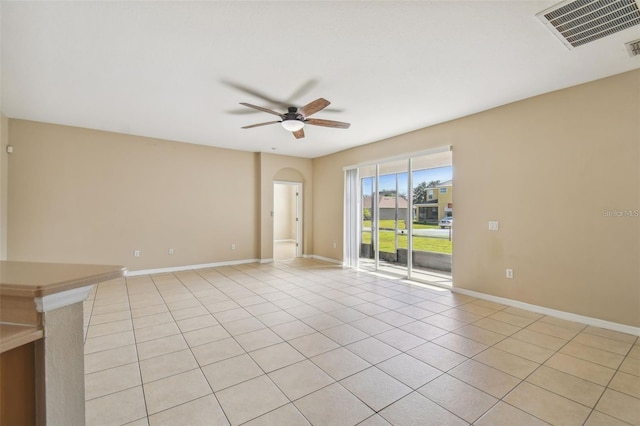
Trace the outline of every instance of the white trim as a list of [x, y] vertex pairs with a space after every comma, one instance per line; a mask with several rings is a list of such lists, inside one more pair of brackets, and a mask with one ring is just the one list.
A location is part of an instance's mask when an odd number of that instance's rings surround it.
[[[412, 279], [413, 271], [413, 225], [415, 218], [414, 219], [413, 202], [413, 195], [408, 197], [408, 204], [407, 209], [408, 217], [405, 218], [405, 225], [407, 237], [407, 275], [408, 279]], [[413, 194], [413, 158], [409, 158], [407, 161], [407, 194]], [[396, 197], [399, 189], [396, 183]], [[398, 176], [396, 173], [396, 181]], [[408, 222], [408, 227], [406, 226]]]
[[343, 224], [343, 266], [357, 266], [359, 261], [361, 233], [361, 197], [361, 183], [359, 177], [359, 169], [352, 169], [344, 171], [344, 201]]
[[628, 325], [617, 323], [567, 312], [530, 304], [515, 300], [500, 297], [486, 294], [470, 290], [458, 288], [451, 288], [452, 291], [458, 293], [514, 307], [555, 317], [569, 321], [582, 323], [588, 325], [634, 335], [640, 336], [640, 327], [635, 327]]
[[387, 163], [396, 161], [407, 160], [411, 158], [424, 156], [443, 152], [452, 151], [452, 145], [444, 145], [439, 147], [438, 147], [416, 152], [409, 153], [385, 158], [381, 159], [372, 160], [360, 163], [353, 165], [343, 167], [343, 171], [351, 169]]
[[87, 299], [94, 285], [90, 285], [81, 287], [56, 293], [40, 297], [34, 299], [36, 306], [37, 312], [47, 312], [81, 302]]
[[291, 242], [295, 243], [297, 241], [294, 239], [274, 239], [274, 243], [285, 242]]
[[224, 266], [230, 266], [250, 263], [254, 263], [258, 262], [258, 259], [243, 259], [245, 260], [228, 261], [203, 264], [190, 265], [173, 267], [161, 268], [142, 270], [132, 271], [128, 271], [127, 276], [136, 276], [153, 274], [174, 272], [187, 271], [185, 270], [210, 268]]
[[264, 259], [260, 259], [259, 262], [261, 264], [274, 263], [274, 258], [266, 258]]

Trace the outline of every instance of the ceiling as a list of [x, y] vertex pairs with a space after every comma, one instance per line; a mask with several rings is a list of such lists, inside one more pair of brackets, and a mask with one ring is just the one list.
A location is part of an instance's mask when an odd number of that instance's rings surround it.
[[[640, 38], [640, 25], [569, 51], [535, 16], [557, 1], [333, 1], [87, 2], [81, 1], [53, 2], [1, 1], [2, 110], [8, 117], [68, 125], [226, 148], [313, 158], [379, 140], [555, 90], [640, 68], [640, 57], [630, 58], [623, 43]], [[280, 110], [249, 92], [256, 92], [300, 106], [322, 96], [333, 103], [313, 117], [353, 123], [348, 130], [306, 126], [306, 138], [297, 140], [278, 124], [242, 130], [241, 126], [274, 120], [278, 117], [239, 106], [240, 101]]]

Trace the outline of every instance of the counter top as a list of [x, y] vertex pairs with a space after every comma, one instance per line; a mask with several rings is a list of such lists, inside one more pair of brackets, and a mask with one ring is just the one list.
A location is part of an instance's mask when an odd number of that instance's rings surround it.
[[0, 324], [0, 354], [39, 339], [43, 337], [44, 333], [42, 328], [34, 326], [11, 324]]
[[123, 277], [126, 271], [125, 266], [51, 263], [4, 261], [0, 261], [0, 295], [5, 296], [32, 297], [41, 297], [68, 290], [118, 278]]

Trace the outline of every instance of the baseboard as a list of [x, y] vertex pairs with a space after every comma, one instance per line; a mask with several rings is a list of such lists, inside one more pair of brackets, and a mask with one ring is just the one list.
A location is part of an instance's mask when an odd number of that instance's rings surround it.
[[259, 262], [261, 264], [274, 263], [274, 259], [272, 258], [268, 258], [266, 259], [260, 259]]
[[607, 321], [596, 318], [584, 316], [568, 312], [557, 310], [510, 299], [500, 297], [486, 294], [470, 290], [452, 287], [452, 291], [458, 293], [510, 306], [551, 316], [565, 320], [576, 322], [633, 335], [640, 336], [640, 327], [635, 327], [623, 324]]
[[177, 272], [196, 269], [213, 268], [213, 267], [230, 266], [243, 264], [254, 263], [258, 262], [258, 259], [243, 259], [245, 260], [240, 260], [219, 262], [203, 264], [189, 265], [172, 267], [151, 269], [144, 270], [128, 271], [126, 276], [136, 276], [154, 274]]

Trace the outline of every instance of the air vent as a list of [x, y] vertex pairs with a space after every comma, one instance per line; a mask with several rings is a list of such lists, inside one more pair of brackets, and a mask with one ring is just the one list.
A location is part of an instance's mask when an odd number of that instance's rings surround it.
[[631, 42], [625, 43], [626, 47], [630, 57], [640, 56], [640, 40], [636, 40]]
[[536, 15], [569, 49], [583, 45], [640, 24], [640, 12], [638, 0], [576, 0], [563, 2]]

